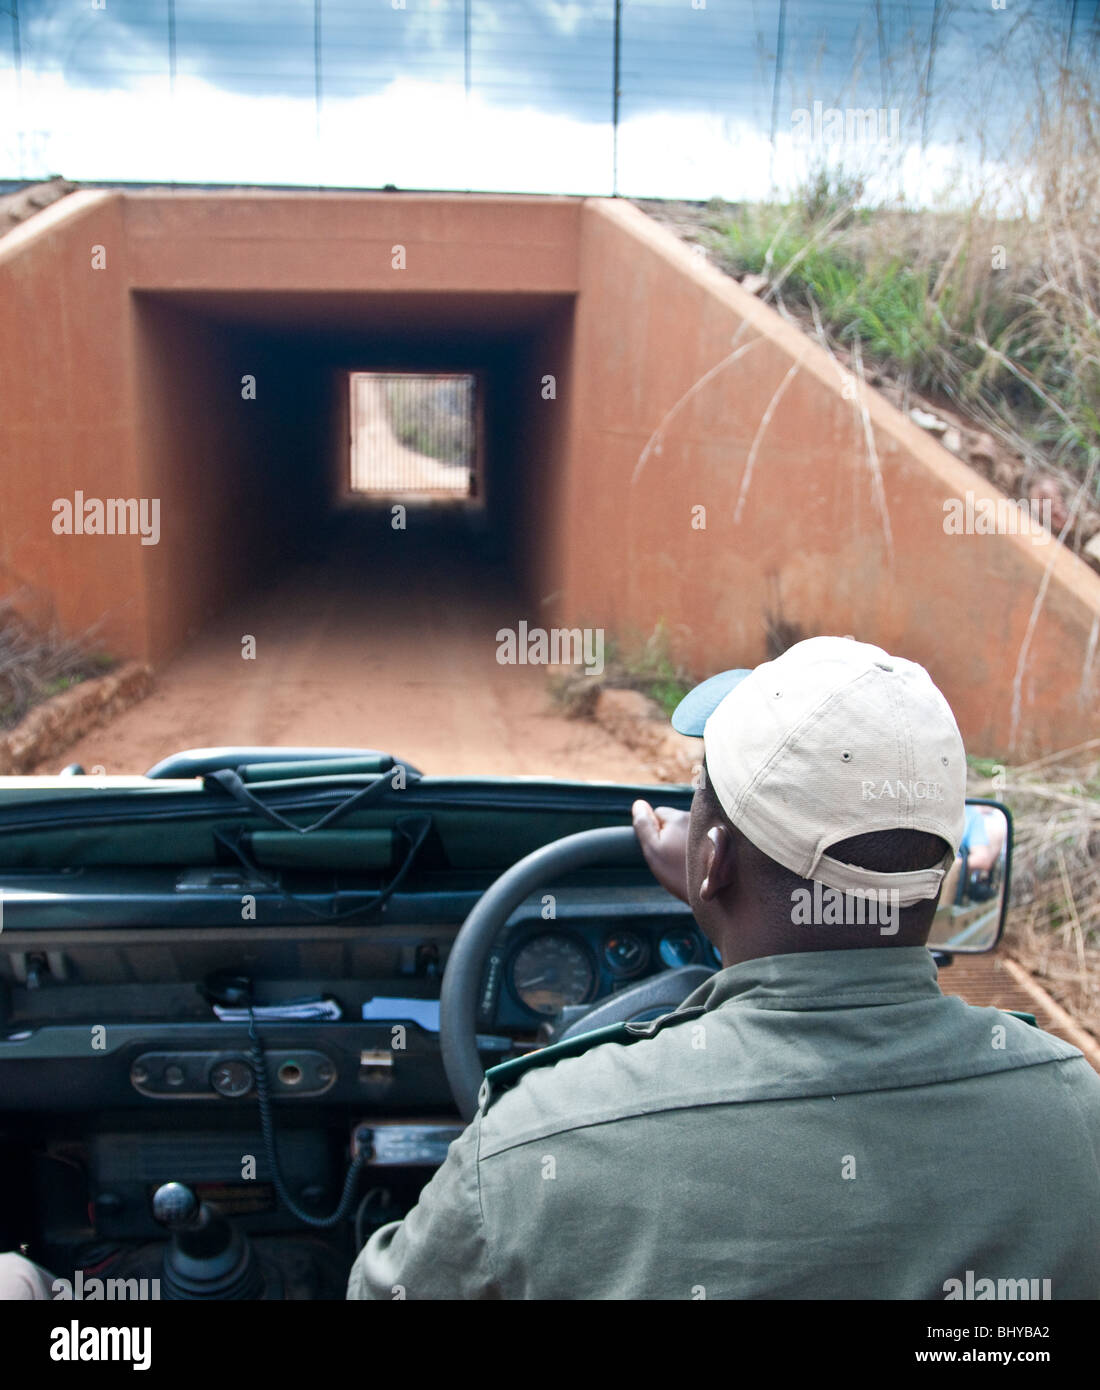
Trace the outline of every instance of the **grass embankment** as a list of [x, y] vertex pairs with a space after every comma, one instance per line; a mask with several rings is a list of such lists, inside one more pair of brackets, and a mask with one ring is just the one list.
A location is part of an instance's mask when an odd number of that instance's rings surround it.
[[975, 794], [990, 795], [1008, 805], [1014, 817], [1014, 856], [1006, 944], [1012, 955], [1041, 978], [1052, 995], [1085, 1027], [1100, 1038], [1100, 741], [1099, 737], [1089, 743], [1018, 767], [998, 768], [972, 761], [972, 767], [991, 780], [972, 789]]
[[672, 656], [666, 624], [661, 620], [647, 638], [636, 632], [617, 637], [607, 634], [604, 645], [604, 670], [596, 679], [567, 670], [554, 674], [549, 685], [550, 696], [559, 709], [571, 717], [583, 717], [591, 714], [601, 688], [623, 688], [636, 690], [654, 700], [666, 716], [670, 716], [680, 701], [696, 682], [687, 669]]
[[64, 637], [56, 629], [41, 633], [27, 623], [10, 602], [0, 602], [0, 731], [12, 728], [35, 706], [88, 678], [101, 675], [114, 664], [112, 658], [95, 649], [90, 640], [74, 641]]
[[[1031, 145], [1019, 152], [1029, 194], [1019, 193], [1019, 211], [1007, 216], [1004, 187], [985, 188], [965, 211], [937, 212], [867, 204], [863, 179], [834, 168], [817, 170], [792, 202], [733, 206], [712, 199], [696, 236], [729, 274], [766, 276], [763, 296], [872, 378], [878, 374], [944, 405], [996, 436], [1025, 462], [1025, 483], [1035, 471], [1062, 478], [1068, 500], [1084, 485], [1077, 511], [1100, 503], [1100, 88], [1085, 77], [1070, 85], [1030, 123]], [[1071, 518], [1066, 537], [1079, 549], [1081, 539]]]

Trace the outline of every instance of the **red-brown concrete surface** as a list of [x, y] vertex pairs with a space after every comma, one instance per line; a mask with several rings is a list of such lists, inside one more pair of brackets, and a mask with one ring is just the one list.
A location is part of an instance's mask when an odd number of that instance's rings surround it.
[[[674, 650], [699, 673], [765, 660], [765, 619], [782, 617], [807, 635], [850, 634], [926, 665], [949, 698], [970, 748], [1028, 756], [1083, 741], [1097, 733], [1100, 660], [1095, 660], [1095, 630], [1100, 621], [1100, 578], [1061, 547], [1012, 536], [945, 535], [943, 503], [949, 497], [996, 497], [990, 486], [873, 392], [866, 391], [867, 425], [875, 444], [889, 535], [876, 502], [859, 394], [825, 351], [628, 204], [592, 199], [581, 226], [581, 303], [575, 338], [573, 417], [566, 486], [563, 614], [570, 619], [649, 631], [659, 617], [667, 623]], [[1018, 728], [1012, 727], [1013, 682], [1018, 657], [1048, 561], [1054, 565], [1022, 680]], [[751, 450], [773, 396], [786, 383], [785, 394], [763, 432], [740, 519], [735, 514]], [[706, 379], [736, 348], [749, 344], [748, 351]], [[643, 454], [670, 415], [660, 448]]]
[[[219, 193], [74, 193], [0, 240], [0, 560], [3, 588], [76, 632], [96, 622], [113, 652], [165, 661], [228, 605], [270, 585], [327, 536], [327, 520], [340, 506], [337, 468], [348, 446], [343, 390], [349, 370], [426, 368], [482, 372], [486, 429], [485, 548], [511, 560], [518, 615], [532, 624], [585, 623], [622, 637], [666, 623], [675, 652], [699, 673], [763, 659], [768, 616], [812, 632], [851, 633], [927, 664], [953, 704], [972, 750], [1021, 757], [1076, 743], [1096, 733], [1100, 579], [1066, 552], [1018, 537], [944, 535], [945, 498], [992, 495], [986, 483], [871, 392], [863, 402], [819, 347], [631, 207], [613, 200], [452, 195]], [[89, 497], [159, 498], [161, 539], [53, 535], [51, 503], [81, 490]], [[1014, 720], [1013, 677], [1024, 640], [1030, 644]], [[758, 451], [739, 522], [733, 518], [754, 443]], [[1048, 560], [1053, 562], [1038, 623], [1027, 632]], [[881, 488], [868, 462], [867, 433], [874, 438]], [[105, 247], [107, 268], [92, 270], [92, 246]], [[779, 387], [786, 391], [765, 430], [763, 417]], [[749, 351], [724, 366], [735, 340]]]
[[[122, 200], [100, 193], [75, 193], [0, 239], [0, 595], [16, 595], [34, 619], [47, 622], [54, 615], [70, 633], [78, 633], [100, 620], [103, 639], [121, 652], [141, 654], [145, 647], [146, 597], [142, 548], [130, 537], [57, 536], [52, 532], [54, 499], [73, 499], [77, 489], [97, 498], [137, 496], [137, 429], [132, 385], [133, 355]], [[96, 246], [105, 249], [106, 269], [92, 269]]]

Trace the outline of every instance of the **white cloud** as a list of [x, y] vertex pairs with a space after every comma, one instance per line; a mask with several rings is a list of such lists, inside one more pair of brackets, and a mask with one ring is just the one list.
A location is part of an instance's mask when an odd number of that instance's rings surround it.
[[[180, 76], [172, 95], [165, 78], [150, 79], [130, 90], [81, 89], [67, 85], [59, 72], [24, 73], [21, 97], [11, 79], [0, 84], [0, 130], [23, 132], [0, 143], [0, 177], [39, 177], [55, 172], [76, 180], [346, 186], [589, 194], [611, 192], [612, 134], [610, 122], [592, 123], [535, 108], [499, 109], [473, 93], [468, 102], [462, 86], [397, 79], [380, 93], [345, 99], [326, 98], [319, 124], [312, 99], [230, 93], [194, 76]], [[931, 206], [967, 201], [976, 172], [953, 147], [808, 151], [782, 131], [773, 146], [758, 126], [690, 112], [644, 114], [623, 122], [619, 135], [619, 191], [625, 195], [697, 199], [751, 200], [766, 197], [773, 188], [790, 193], [817, 156], [865, 172], [870, 194]], [[994, 166], [991, 172], [1011, 190], [1018, 181], [1011, 170]]]
[[538, 7], [549, 17], [557, 33], [569, 37], [575, 34], [585, 20], [592, 17], [591, 4], [579, 3], [575, 0], [542, 0]]

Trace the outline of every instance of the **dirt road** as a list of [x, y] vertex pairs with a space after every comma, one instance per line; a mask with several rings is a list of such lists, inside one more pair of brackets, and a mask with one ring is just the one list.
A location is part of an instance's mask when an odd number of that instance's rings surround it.
[[435, 491], [462, 495], [468, 488], [468, 469], [439, 461], [403, 445], [393, 433], [385, 397], [385, 388], [381, 382], [367, 377], [356, 378], [354, 405], [356, 414], [351, 465], [351, 486], [357, 490], [370, 489], [397, 497], [408, 491], [420, 493]]
[[[536, 626], [540, 615], [520, 600], [506, 573], [480, 561], [471, 541], [465, 551], [444, 543], [416, 548], [413, 540], [391, 532], [364, 539], [353, 532], [341, 540], [331, 561], [296, 568], [275, 585], [236, 605], [157, 674], [157, 689], [147, 700], [78, 742], [62, 759], [111, 772], [142, 773], [168, 753], [190, 747], [227, 744], [323, 745], [376, 748], [405, 758], [428, 774], [512, 774], [652, 782], [652, 774], [643, 760], [591, 723], [565, 719], [548, 702], [544, 667], [498, 665], [496, 632], [523, 619]], [[256, 637], [256, 660], [242, 660], [242, 637]], [[36, 771], [57, 772], [56, 761]]]

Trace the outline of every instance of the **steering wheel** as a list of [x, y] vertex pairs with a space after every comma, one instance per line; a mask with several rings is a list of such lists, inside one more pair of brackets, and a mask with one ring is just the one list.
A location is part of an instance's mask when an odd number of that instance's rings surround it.
[[[645, 862], [632, 827], [610, 827], [575, 833], [539, 848], [505, 871], [486, 891], [468, 915], [454, 941], [443, 976], [440, 999], [440, 1043], [444, 1066], [458, 1110], [466, 1122], [476, 1113], [484, 1072], [477, 1048], [477, 1003], [486, 960], [495, 938], [511, 914], [531, 893], [576, 869], [591, 864], [627, 866]], [[628, 1021], [642, 1014], [671, 1012], [714, 971], [698, 965], [660, 972], [594, 1006], [588, 1014], [571, 1024], [562, 1036], [574, 1036], [612, 1023]]]

